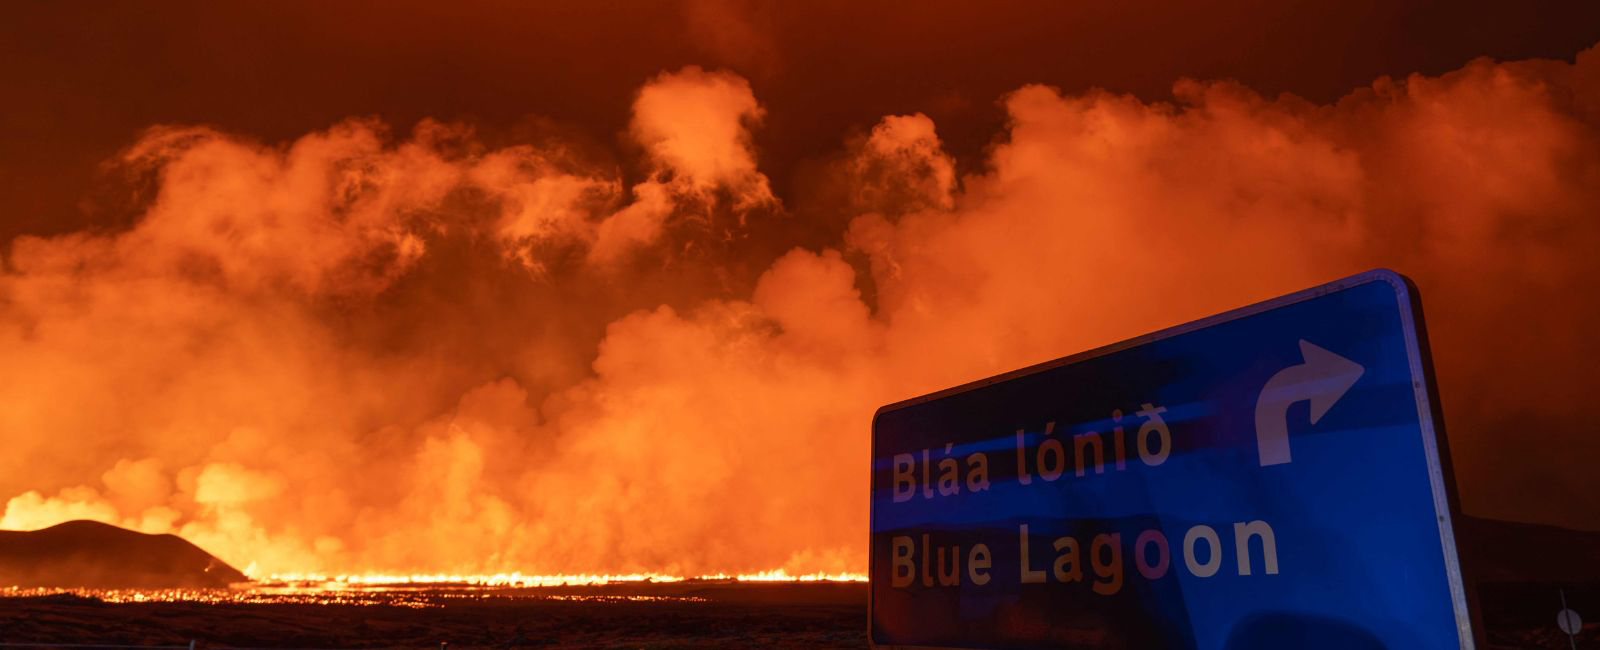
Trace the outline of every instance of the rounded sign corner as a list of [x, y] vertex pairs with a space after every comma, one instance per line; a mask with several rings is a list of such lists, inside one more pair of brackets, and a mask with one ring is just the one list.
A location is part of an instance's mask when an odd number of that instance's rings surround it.
[[1382, 281], [1391, 286], [1403, 304], [1408, 304], [1415, 300], [1418, 293], [1416, 283], [1408, 276], [1395, 270], [1384, 267], [1379, 267], [1360, 274], [1352, 278], [1356, 284], [1371, 281]]
[[898, 409], [902, 403], [897, 402], [881, 406], [874, 411], [870, 421], [870, 430], [875, 433], [879, 428], [879, 422], [885, 415]]

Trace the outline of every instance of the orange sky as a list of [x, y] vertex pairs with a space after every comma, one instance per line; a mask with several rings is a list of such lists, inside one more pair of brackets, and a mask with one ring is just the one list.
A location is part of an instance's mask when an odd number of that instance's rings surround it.
[[1582, 425], [1600, 312], [1587, 297], [1600, 266], [1600, 20], [1555, 9], [1330, 4], [1289, 13], [1274, 3], [1228, 3], [1203, 12], [1156, 5], [779, 5], [643, 3], [622, 14], [562, 5], [25, 5], [5, 27], [7, 101], [0, 105], [0, 354], [11, 373], [0, 382], [0, 432], [13, 452], [0, 457], [0, 527], [34, 527], [77, 516], [188, 536], [233, 564], [278, 571], [625, 572], [860, 571], [868, 416], [881, 403], [1093, 347], [1379, 265], [1415, 275], [1424, 294], [1465, 504], [1471, 513], [1600, 529], [1593, 433]]
[[1236, 79], [1269, 96], [1285, 91], [1327, 102], [1382, 75], [1440, 74], [1476, 58], [1569, 57], [1600, 39], [1600, 9], [1586, 3], [1412, 2], [1280, 2], [1233, 0], [1185, 5], [1166, 2], [862, 2], [827, 0], [790, 4], [729, 1], [631, 3], [627, 12], [590, 2], [398, 2], [166, 2], [107, 7], [97, 3], [13, 2], [0, 25], [0, 73], [6, 88], [0, 119], [0, 237], [53, 232], [129, 218], [123, 186], [98, 168], [152, 124], [210, 124], [273, 141], [287, 140], [350, 116], [375, 116], [403, 130], [424, 117], [473, 121], [498, 140], [518, 141], [551, 126], [583, 137], [610, 156], [628, 120], [630, 95], [650, 75], [692, 64], [730, 69], [749, 80], [768, 110], [766, 127], [755, 134], [765, 169], [785, 196], [803, 191], [806, 163], [833, 154], [843, 133], [870, 127], [882, 115], [922, 112], [937, 120], [944, 140], [962, 165], [975, 165], [1004, 122], [995, 98], [1026, 83], [1047, 83], [1073, 92], [1096, 86], [1162, 100], [1179, 77]]

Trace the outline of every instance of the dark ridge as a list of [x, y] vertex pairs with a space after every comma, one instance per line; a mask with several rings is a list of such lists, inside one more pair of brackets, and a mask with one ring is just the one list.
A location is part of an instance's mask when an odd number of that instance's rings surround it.
[[242, 573], [182, 538], [168, 534], [153, 535], [141, 533], [94, 521], [77, 520], [34, 531], [0, 531], [0, 586], [82, 588], [136, 588], [140, 589], [222, 587], [249, 580]]
[[1457, 544], [1465, 570], [1478, 582], [1505, 582], [1600, 583], [1600, 532], [1575, 530], [1552, 526], [1466, 516], [1458, 516], [1455, 520]]
[[[1600, 532], [1466, 516], [1455, 517], [1456, 542], [1470, 594], [1475, 598], [1491, 647], [1567, 647], [1565, 637], [1555, 630], [1555, 616], [1564, 603], [1587, 619], [1600, 613]], [[1529, 644], [1528, 631], [1541, 630], [1550, 644]], [[1581, 639], [1577, 647], [1586, 647]]]

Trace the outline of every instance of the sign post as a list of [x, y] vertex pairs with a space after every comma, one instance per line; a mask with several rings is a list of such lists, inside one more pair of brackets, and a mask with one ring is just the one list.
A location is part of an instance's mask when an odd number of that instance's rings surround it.
[[1452, 530], [1455, 503], [1416, 288], [1404, 277], [1382, 269], [1035, 367], [884, 407], [874, 416], [871, 482], [870, 636], [878, 647], [1357, 648], [1472, 648], [1475, 640]]
[[1567, 606], [1564, 589], [1560, 591], [1562, 608], [1557, 617], [1558, 628], [1562, 630], [1569, 638], [1569, 645], [1572, 650], [1576, 650], [1575, 636], [1581, 632], [1582, 624], [1581, 616]]

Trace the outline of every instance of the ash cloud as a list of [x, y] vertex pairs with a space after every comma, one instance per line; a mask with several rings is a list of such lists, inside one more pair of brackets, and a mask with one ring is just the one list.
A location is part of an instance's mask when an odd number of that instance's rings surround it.
[[734, 74], [690, 67], [651, 78], [636, 95], [627, 140], [639, 150], [637, 183], [557, 142], [489, 147], [464, 125], [425, 121], [403, 138], [372, 121], [352, 120], [286, 143], [262, 143], [208, 128], [157, 127], [128, 149], [117, 164], [153, 179], [156, 191], [131, 227], [12, 240], [0, 280], [0, 350], [10, 371], [0, 382], [0, 425], [11, 451], [0, 459], [1, 528], [33, 528], [81, 517], [185, 536], [237, 566], [275, 571], [618, 572], [862, 571], [868, 428], [879, 404], [1064, 355], [1380, 265], [1413, 274], [1424, 296], [1465, 508], [1476, 514], [1599, 528], [1600, 488], [1585, 464], [1599, 447], [1582, 412], [1600, 312], [1586, 296], [1600, 266], [1600, 53], [1591, 48], [1575, 61], [1477, 62], [1439, 77], [1383, 78], [1330, 104], [1261, 95], [1236, 83], [1181, 81], [1172, 104], [1028, 85], [1005, 96], [1006, 130], [975, 173], [961, 176], [926, 115], [890, 116], [849, 144], [826, 173], [831, 245], [787, 250], [770, 242], [809, 211], [803, 195], [780, 200], [760, 170], [752, 136], [765, 112], [748, 83]]

